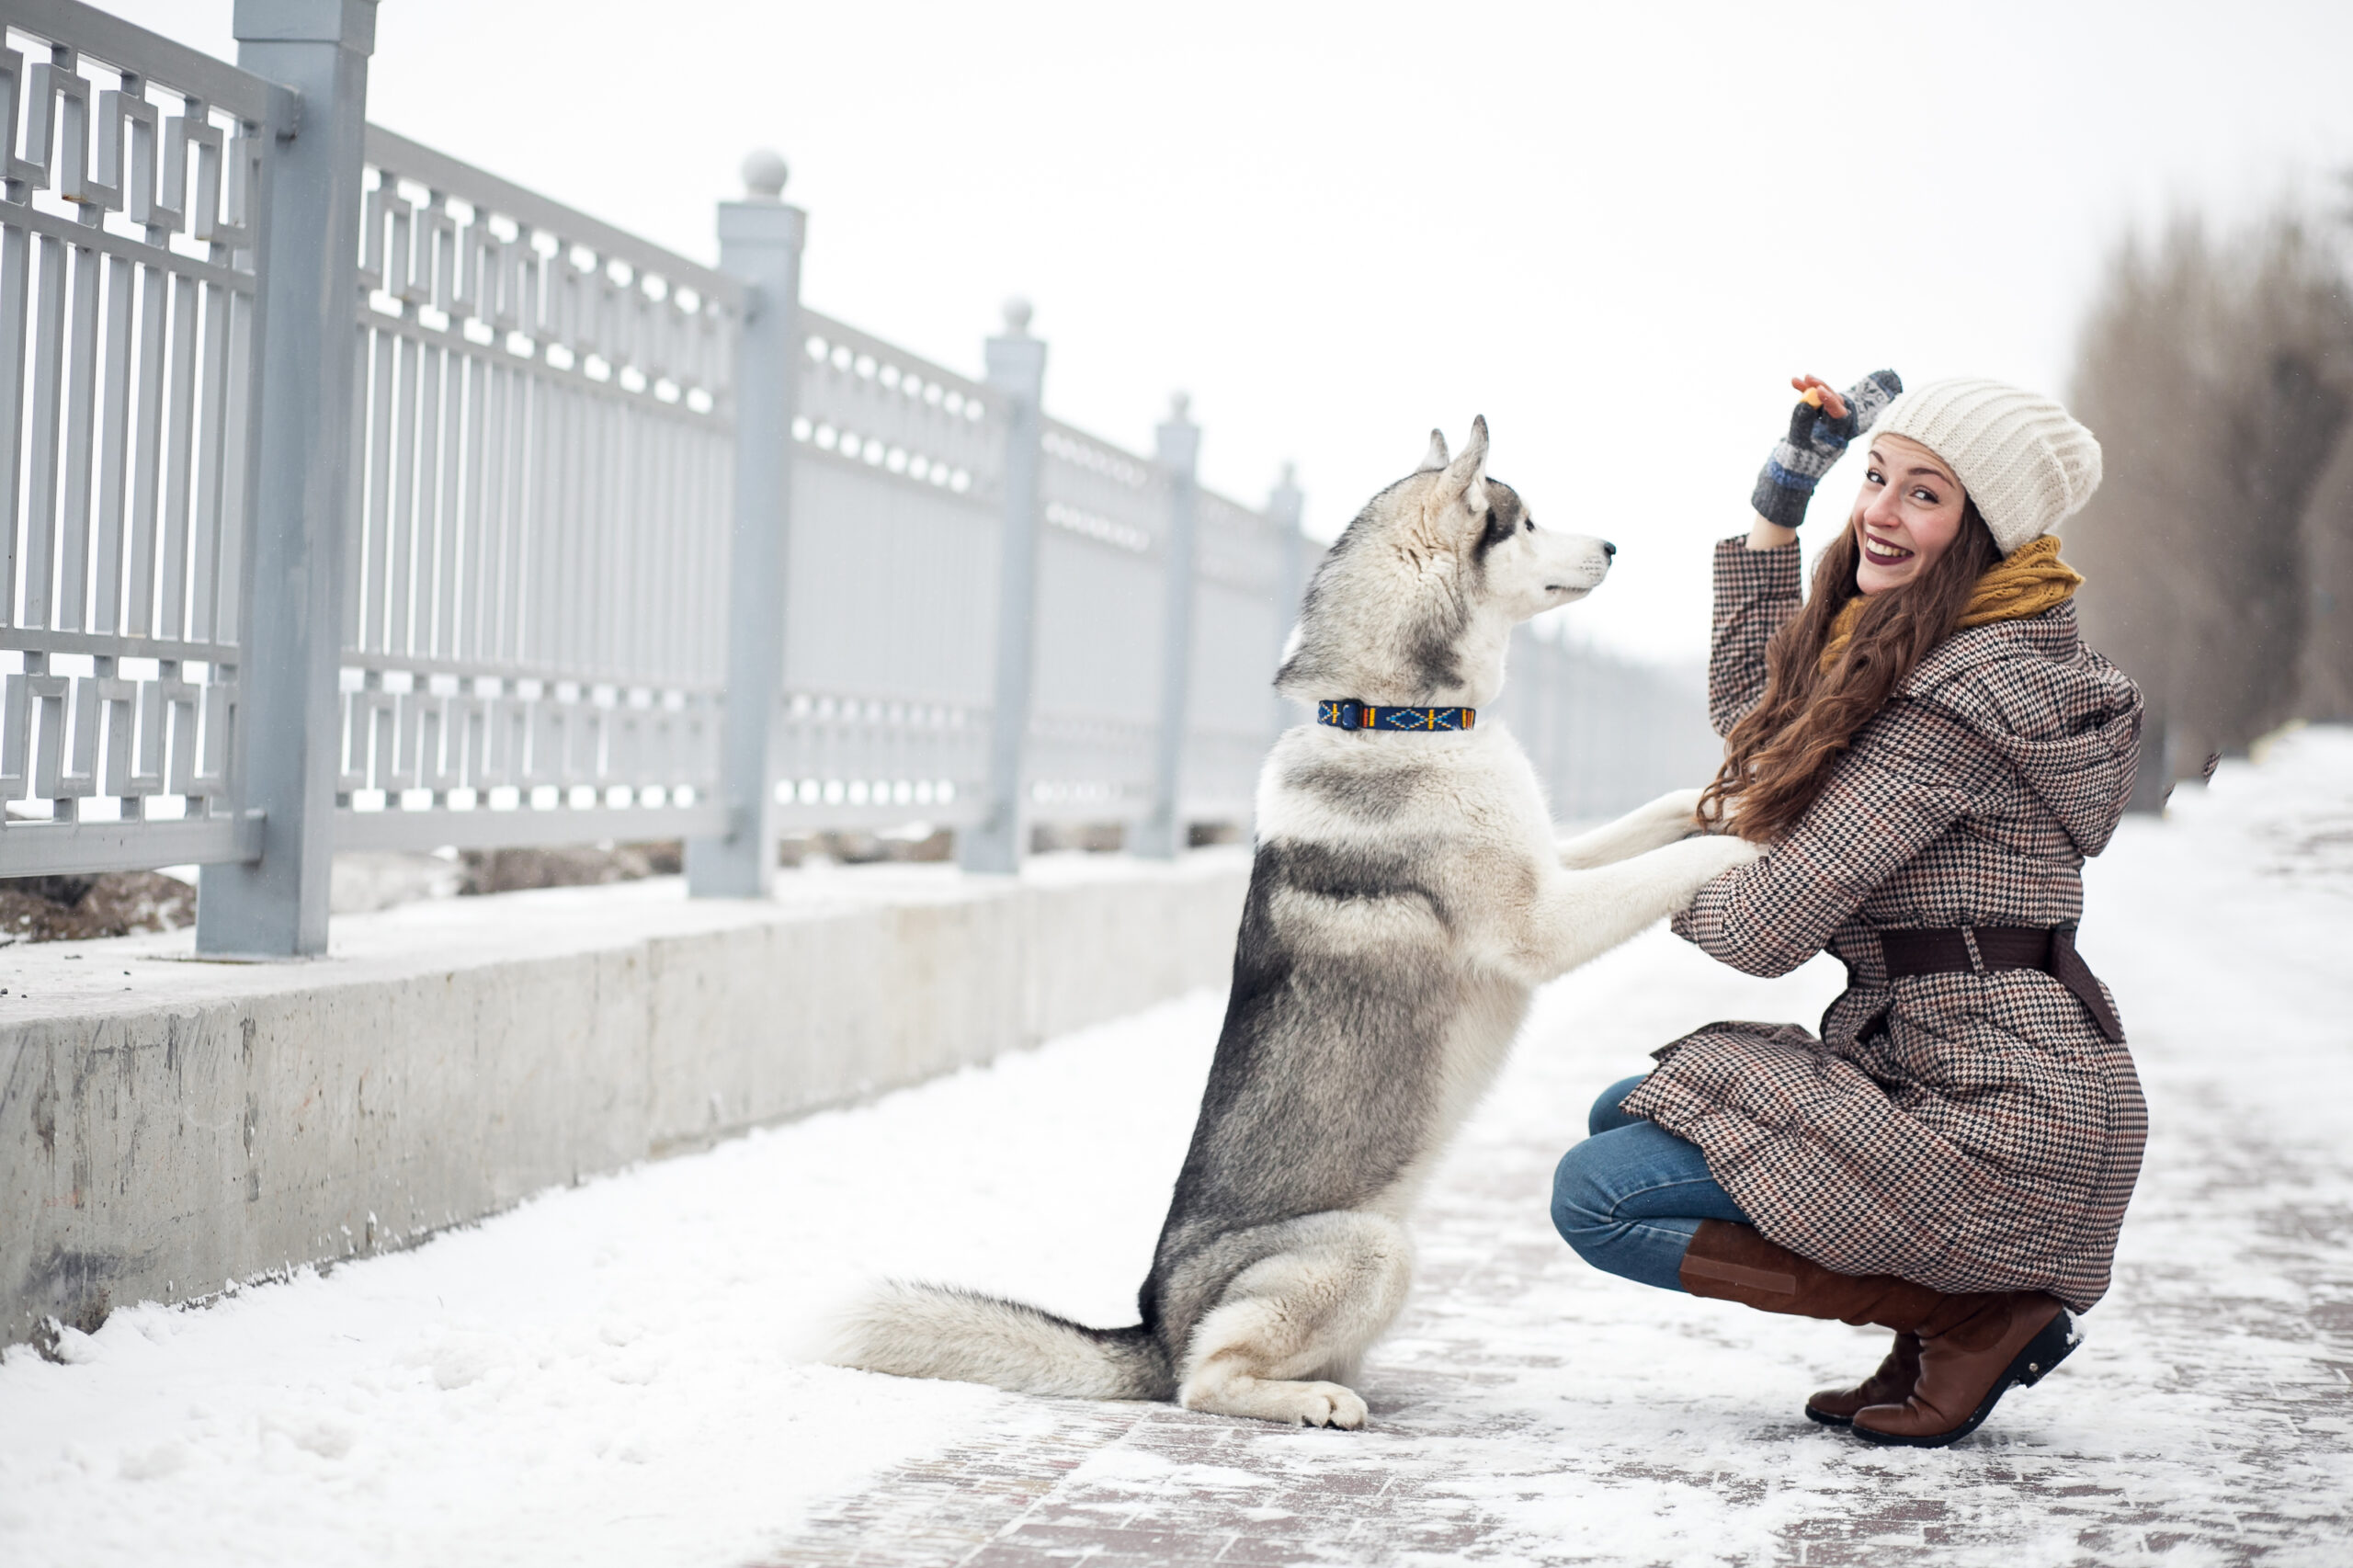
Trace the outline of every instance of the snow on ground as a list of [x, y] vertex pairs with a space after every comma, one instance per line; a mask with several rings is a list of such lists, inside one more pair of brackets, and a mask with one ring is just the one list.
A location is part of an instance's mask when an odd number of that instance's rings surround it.
[[0, 1362], [0, 1563], [800, 1563], [1547, 1562], [2345, 1563], [2353, 1541], [2353, 732], [2305, 731], [2178, 798], [2169, 822], [2133, 821], [2092, 872], [2083, 950], [2119, 994], [2153, 1103], [2154, 1142], [2110, 1298], [2085, 1320], [2089, 1343], [2041, 1388], [2013, 1394], [1979, 1437], [1942, 1453], [1870, 1449], [1798, 1415], [1806, 1391], [1874, 1362], [1880, 1336], [1646, 1290], [1586, 1270], [1550, 1233], [1546, 1180], [1593, 1095], [1662, 1040], [1712, 1017], [1812, 1018], [1839, 983], [1827, 962], [1773, 983], [1745, 979], [1656, 932], [1545, 993], [1513, 1065], [1432, 1190], [1416, 1301], [1364, 1376], [1374, 1425], [1362, 1434], [1293, 1431], [1146, 1406], [1037, 1400], [826, 1369], [812, 1357], [825, 1308], [873, 1272], [911, 1271], [1009, 1292], [1098, 1322], [1127, 1322], [1189, 1124], [1222, 1001], [1199, 995], [975, 1072], [541, 1199], [415, 1251], [247, 1290], [209, 1311], [124, 1310], [53, 1365], [19, 1347]]

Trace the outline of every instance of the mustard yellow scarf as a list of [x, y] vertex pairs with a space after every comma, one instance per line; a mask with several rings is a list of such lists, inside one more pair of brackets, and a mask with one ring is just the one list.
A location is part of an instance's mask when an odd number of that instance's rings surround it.
[[[2059, 558], [2059, 540], [2045, 534], [2019, 549], [1981, 575], [1958, 622], [1959, 629], [2033, 616], [2068, 600], [2085, 579]], [[1820, 656], [1819, 668], [1825, 673], [1835, 665], [1849, 642], [1866, 600], [1859, 595], [1847, 602], [1838, 612]]]

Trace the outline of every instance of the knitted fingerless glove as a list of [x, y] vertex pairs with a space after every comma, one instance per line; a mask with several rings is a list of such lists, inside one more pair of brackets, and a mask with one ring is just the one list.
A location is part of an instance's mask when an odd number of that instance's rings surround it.
[[1815, 486], [1858, 435], [1870, 428], [1879, 414], [1904, 388], [1893, 369], [1873, 371], [1844, 393], [1848, 412], [1835, 419], [1824, 409], [1801, 400], [1792, 413], [1789, 435], [1777, 444], [1758, 477], [1751, 501], [1756, 512], [1768, 521], [1791, 529], [1799, 527]]

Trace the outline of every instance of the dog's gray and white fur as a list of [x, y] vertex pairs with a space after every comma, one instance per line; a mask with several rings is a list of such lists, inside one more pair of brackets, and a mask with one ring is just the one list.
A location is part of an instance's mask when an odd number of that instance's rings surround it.
[[[1017, 1392], [1113, 1399], [1176, 1399], [1188, 1409], [1317, 1426], [1360, 1426], [1367, 1405], [1347, 1383], [1404, 1302], [1413, 1256], [1405, 1222], [1423, 1181], [1504, 1059], [1536, 987], [1596, 957], [1685, 904], [1703, 883], [1756, 853], [1738, 838], [1690, 835], [1697, 791], [1672, 794], [1582, 838], [1556, 844], [1534, 770], [1507, 732], [1483, 716], [1470, 732], [1397, 733], [1295, 726], [1272, 749], [1258, 784], [1258, 837], [1226, 1015], [1195, 1131], [1131, 1328], [1090, 1329], [1028, 1306], [930, 1285], [885, 1285], [845, 1323], [841, 1362], [879, 1371], [982, 1382]], [[1517, 493], [1487, 476], [1484, 419], [1452, 461], [1438, 431], [1420, 469], [1371, 500], [1315, 573], [1276, 685], [1291, 698], [1485, 708], [1499, 692], [1511, 628], [1598, 585], [1612, 554], [1600, 540], [1539, 530]]]

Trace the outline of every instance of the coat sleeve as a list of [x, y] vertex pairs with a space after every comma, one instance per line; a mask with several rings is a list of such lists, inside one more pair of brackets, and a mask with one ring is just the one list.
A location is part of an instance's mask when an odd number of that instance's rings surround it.
[[1727, 965], [1765, 978], [1787, 973], [1817, 954], [1868, 898], [1906, 863], [1967, 813], [1996, 761], [1980, 739], [1951, 717], [1900, 699], [1867, 725], [1834, 766], [1824, 789], [1786, 838], [1761, 858], [1709, 882], [1672, 924], [1676, 932]]
[[1772, 636], [1797, 613], [1801, 604], [1801, 549], [1796, 542], [1766, 551], [1750, 551], [1742, 536], [1719, 541], [1713, 562], [1713, 608], [1709, 680], [1710, 719], [1719, 734], [1725, 734], [1761, 699], [1767, 682], [1766, 649]]

